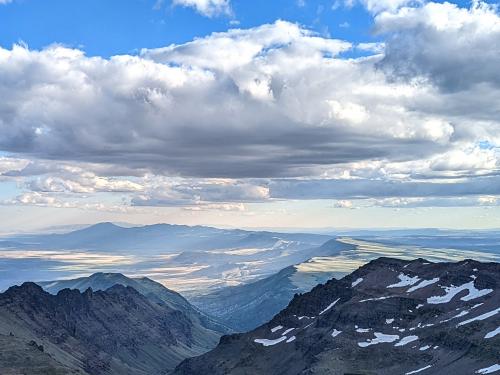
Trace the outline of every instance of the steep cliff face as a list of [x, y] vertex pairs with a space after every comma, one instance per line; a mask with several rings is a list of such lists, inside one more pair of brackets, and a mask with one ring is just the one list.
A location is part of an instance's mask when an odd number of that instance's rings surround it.
[[481, 263], [469, 260], [457, 263], [432, 263], [419, 259], [411, 262], [380, 257], [340, 280], [333, 279], [303, 295], [296, 295], [289, 305], [269, 322], [249, 333], [225, 336], [214, 350], [199, 357], [186, 360], [177, 367], [174, 374], [340, 374], [458, 374], [490, 373], [499, 369], [500, 347], [500, 263]]
[[41, 286], [31, 283], [26, 283], [19, 287], [12, 287], [0, 296], [0, 333], [27, 342], [34, 341], [57, 362], [72, 369], [78, 369], [90, 374], [165, 374], [184, 358], [202, 353], [214, 346], [218, 336], [214, 331], [201, 339], [199, 329], [183, 312], [152, 301], [132, 288], [119, 285], [115, 285], [105, 291], [93, 292], [90, 288], [82, 293], [77, 290], [63, 289], [56, 295], [52, 295], [42, 290]]

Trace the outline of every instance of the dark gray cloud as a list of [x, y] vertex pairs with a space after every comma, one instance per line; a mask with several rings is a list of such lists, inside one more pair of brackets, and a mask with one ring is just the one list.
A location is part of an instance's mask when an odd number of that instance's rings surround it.
[[398, 181], [376, 180], [305, 180], [274, 180], [270, 185], [270, 197], [280, 199], [359, 199], [401, 197], [405, 198], [412, 197], [450, 197], [480, 195], [489, 195], [493, 196], [500, 195], [500, 176], [492, 177], [479, 177], [469, 180], [451, 183], [447, 182]]

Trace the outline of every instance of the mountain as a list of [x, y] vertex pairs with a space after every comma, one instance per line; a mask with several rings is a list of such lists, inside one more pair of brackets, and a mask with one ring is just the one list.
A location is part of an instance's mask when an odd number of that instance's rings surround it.
[[[136, 375], [165, 374], [174, 368], [182, 359], [203, 353], [215, 346], [219, 335], [193, 323], [187, 315], [164, 304], [152, 301], [131, 287], [117, 284], [103, 291], [64, 289], [53, 295], [45, 291], [38, 285], [31, 282], [10, 288], [0, 295], [0, 335], [9, 348], [18, 348], [10, 356], [0, 355], [0, 374], [6, 374], [9, 367], [17, 366], [17, 374], [22, 373], [19, 369], [31, 362], [35, 368], [54, 368], [54, 372], [43, 370], [48, 374], [77, 372], [92, 375], [96, 374], [117, 375], [125, 374]], [[18, 362], [24, 356], [24, 361]]]
[[52, 294], [56, 294], [63, 289], [76, 289], [82, 292], [90, 288], [94, 291], [104, 291], [116, 285], [121, 285], [133, 288], [140, 293], [155, 303], [163, 304], [174, 310], [179, 310], [184, 314], [195, 324], [197, 324], [206, 329], [215, 331], [221, 333], [228, 333], [230, 329], [213, 318], [209, 316], [192, 305], [180, 294], [167, 288], [161, 284], [146, 277], [136, 278], [130, 278], [118, 273], [95, 273], [88, 277], [82, 277], [77, 279], [37, 282], [44, 290]]
[[297, 294], [288, 306], [267, 323], [248, 333], [223, 336], [215, 349], [201, 356], [183, 361], [174, 371], [175, 375], [220, 374], [325, 374], [355, 374], [406, 375], [419, 373], [425, 375], [449, 374], [462, 375], [494, 373], [500, 371], [500, 264], [467, 260], [455, 263], [433, 263], [420, 259], [409, 261], [380, 257], [339, 280], [333, 279], [304, 294]]
[[303, 247], [318, 245], [333, 237], [324, 235], [292, 233], [281, 233], [248, 231], [236, 229], [220, 229], [211, 227], [162, 224], [158, 224], [133, 227], [123, 227], [108, 222], [94, 225], [66, 233], [39, 234], [8, 237], [2, 239], [12, 244], [16, 244], [20, 247], [32, 249], [80, 249], [106, 251], [132, 251], [145, 250], [151, 253], [158, 252], [166, 253], [171, 252], [194, 251], [229, 248], [260, 247], [271, 247], [280, 239], [304, 243]]

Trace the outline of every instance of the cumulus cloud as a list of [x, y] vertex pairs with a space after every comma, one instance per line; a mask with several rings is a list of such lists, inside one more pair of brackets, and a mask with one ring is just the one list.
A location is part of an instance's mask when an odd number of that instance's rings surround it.
[[335, 57], [352, 46], [348, 43], [320, 37], [293, 24], [278, 20], [275, 24], [217, 34], [185, 44], [143, 53], [143, 57], [119, 56], [110, 59], [88, 58], [79, 51], [56, 46], [40, 51], [30, 51], [20, 46], [0, 51], [0, 91], [7, 99], [0, 104], [0, 147], [5, 150], [47, 158], [124, 165], [131, 168], [148, 168], [155, 173], [202, 177], [264, 177], [314, 175], [322, 166], [361, 160], [403, 157], [408, 159], [437, 152], [451, 141], [456, 128], [444, 118], [407, 107], [407, 103], [428, 90], [411, 85], [387, 82], [383, 74], [374, 67], [375, 59], [347, 60]]
[[231, 8], [229, 0], [173, 0], [173, 5], [175, 5], [194, 8], [197, 12], [203, 15], [208, 17], [212, 17], [220, 15], [231, 15]]
[[[398, 1], [361, 1], [375, 16], [375, 27], [384, 42], [355, 44], [319, 35], [299, 25], [283, 21], [247, 29], [233, 29], [183, 43], [141, 52], [139, 56], [89, 57], [79, 50], [53, 46], [38, 51], [19, 46], [0, 50], [0, 143], [0, 149], [13, 155], [0, 158], [0, 176], [24, 181], [24, 188], [34, 194], [96, 194], [110, 192], [122, 194], [135, 206], [227, 207], [279, 199], [334, 199], [340, 202], [355, 199], [372, 199], [462, 196], [498, 197], [500, 104], [499, 58], [500, 20], [495, 7], [477, 1], [468, 9], [453, 4]], [[342, 55], [353, 48], [371, 52], [370, 56], [353, 59]], [[195, 7], [229, 5], [228, 1], [182, 2]]]
[[496, 90], [500, 85], [500, 77], [495, 73], [500, 63], [500, 18], [495, 5], [474, 1], [469, 9], [450, 3], [428, 3], [421, 7], [404, 8], [394, 13], [385, 12], [376, 16], [375, 20], [377, 32], [390, 35], [382, 65], [399, 77], [410, 79], [417, 77], [427, 78], [445, 92], [454, 92], [469, 89], [478, 85], [493, 86]]
[[[425, 0], [344, 0], [344, 6], [349, 7], [359, 4], [363, 6], [370, 12], [375, 14], [386, 11], [390, 12], [394, 12], [403, 7], [412, 6], [417, 6], [425, 2]], [[335, 1], [334, 6], [338, 7], [339, 3]]]

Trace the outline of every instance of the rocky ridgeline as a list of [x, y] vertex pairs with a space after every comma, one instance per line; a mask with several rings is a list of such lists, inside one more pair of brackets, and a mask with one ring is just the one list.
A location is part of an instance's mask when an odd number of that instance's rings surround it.
[[266, 324], [249, 333], [224, 336], [215, 350], [199, 357], [186, 360], [177, 367], [175, 374], [351, 374], [424, 374], [479, 374], [500, 373], [500, 263], [482, 263], [469, 260], [456, 263], [431, 263], [422, 259], [406, 261], [380, 257], [340, 280], [331, 280], [302, 295], [296, 295], [287, 307]]
[[[36, 363], [34, 355], [27, 355], [25, 361], [35, 361], [30, 368], [38, 368], [40, 361], [57, 363], [58, 367], [70, 369], [68, 373], [93, 374], [165, 374], [175, 367], [182, 359], [203, 353], [213, 346], [218, 336], [214, 334], [207, 337], [206, 332], [193, 324], [187, 315], [166, 305], [149, 299], [132, 288], [117, 284], [104, 291], [64, 289], [53, 295], [46, 292], [39, 286], [33, 283], [24, 283], [23, 285], [12, 287], [0, 296], [0, 334], [4, 342], [19, 343], [35, 343], [38, 350], [41, 346], [47, 355]], [[9, 358], [0, 357], [0, 373], [7, 373]]]

